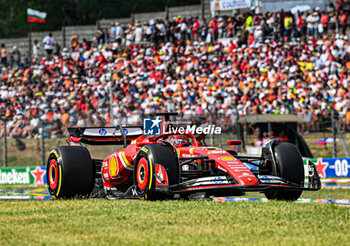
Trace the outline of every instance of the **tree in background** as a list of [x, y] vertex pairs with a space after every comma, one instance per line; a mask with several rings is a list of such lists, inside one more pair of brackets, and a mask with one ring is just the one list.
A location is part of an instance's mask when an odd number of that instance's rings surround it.
[[28, 32], [30, 23], [26, 22], [27, 14], [27, 8], [31, 8], [48, 13], [47, 14], [46, 24], [33, 24], [32, 31], [46, 31], [59, 30], [64, 25], [84, 25], [95, 24], [98, 19], [107, 18], [118, 18], [129, 17], [132, 11], [139, 12], [147, 12], [160, 11], [164, 10], [166, 5], [171, 6], [175, 6], [195, 4], [199, 4], [200, 0], [117, 0], [59, 0], [55, 1], [39, 0], [0, 0], [0, 38], [21, 37], [26, 36]]

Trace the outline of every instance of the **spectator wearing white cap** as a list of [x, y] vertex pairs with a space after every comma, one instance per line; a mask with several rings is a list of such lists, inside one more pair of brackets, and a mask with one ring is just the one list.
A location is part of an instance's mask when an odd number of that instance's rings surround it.
[[116, 42], [120, 45], [122, 41], [123, 35], [123, 29], [119, 23], [120, 22], [116, 22], [115, 24], [116, 28], [115, 35]]

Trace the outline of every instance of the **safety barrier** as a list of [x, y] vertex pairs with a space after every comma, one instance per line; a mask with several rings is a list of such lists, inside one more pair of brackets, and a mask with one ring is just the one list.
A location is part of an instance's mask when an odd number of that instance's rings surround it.
[[41, 185], [46, 184], [46, 166], [32, 166], [30, 167], [6, 167], [0, 168], [0, 185]]
[[[46, 166], [31, 166], [29, 167], [6, 167], [0, 168], [0, 185], [41, 185], [46, 184]], [[311, 160], [315, 164], [319, 174], [321, 178], [350, 178], [350, 171], [349, 173], [350, 165], [350, 158], [316, 158], [312, 159], [304, 158], [304, 164], [307, 165], [307, 160]]]
[[350, 158], [316, 158], [310, 159], [304, 158], [304, 164], [306, 164], [307, 160], [311, 160], [316, 166], [319, 174], [321, 178], [341, 178], [350, 177]]

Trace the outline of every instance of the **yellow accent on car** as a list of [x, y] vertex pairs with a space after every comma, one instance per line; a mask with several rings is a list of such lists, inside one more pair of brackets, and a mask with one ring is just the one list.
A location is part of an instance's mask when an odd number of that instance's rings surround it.
[[56, 151], [54, 150], [53, 149], [50, 153], [50, 154], [54, 154], [58, 159], [59, 157]]
[[128, 167], [132, 168], [135, 166], [133, 164], [128, 161], [125, 155], [125, 152], [122, 152], [121, 154], [123, 159], [125, 163]]
[[110, 160], [110, 164], [109, 167], [111, 175], [112, 176], [114, 177], [117, 176], [118, 172], [118, 167], [117, 162], [115, 156], [112, 156]]
[[59, 174], [60, 172], [59, 179], [59, 184], [58, 189], [56, 195], [58, 197], [61, 187], [62, 179], [62, 168], [60, 164], [59, 166]]
[[148, 152], [148, 149], [144, 147], [142, 147], [141, 150], [142, 151], [146, 153]]
[[152, 162], [151, 158], [149, 157], [151, 156], [148, 156], [149, 162], [149, 189], [151, 189], [153, 177]]
[[235, 160], [235, 158], [233, 157], [220, 157], [219, 159], [224, 161], [228, 161]]

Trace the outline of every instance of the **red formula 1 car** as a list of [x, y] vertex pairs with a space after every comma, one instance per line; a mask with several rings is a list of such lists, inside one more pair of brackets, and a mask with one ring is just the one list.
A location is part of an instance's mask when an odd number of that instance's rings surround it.
[[[47, 166], [47, 180], [49, 192], [53, 198], [68, 198], [78, 196], [84, 196], [93, 198], [104, 197], [127, 198], [138, 198], [150, 200], [179, 198], [188, 199], [205, 199], [211, 196], [235, 196], [242, 195], [249, 191], [256, 191], [263, 192], [268, 199], [295, 200], [299, 198], [303, 190], [319, 190], [321, 186], [320, 179], [314, 164], [310, 161], [305, 172], [302, 158], [295, 145], [288, 143], [281, 143], [273, 140], [264, 145], [261, 156], [256, 157], [239, 155], [234, 149], [241, 142], [237, 140], [227, 141], [227, 145], [233, 145], [229, 150], [206, 145], [204, 135], [196, 136], [190, 133], [183, 134], [175, 133], [169, 133], [152, 136], [144, 135], [142, 127], [119, 127], [115, 128], [69, 128], [70, 136], [67, 140], [70, 146], [63, 146], [53, 149], [49, 156]], [[103, 145], [124, 144], [124, 148], [116, 151], [108, 156], [104, 160], [92, 159], [88, 150], [80, 144]], [[308, 173], [308, 178], [305, 182], [305, 173]]]

